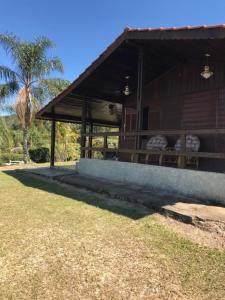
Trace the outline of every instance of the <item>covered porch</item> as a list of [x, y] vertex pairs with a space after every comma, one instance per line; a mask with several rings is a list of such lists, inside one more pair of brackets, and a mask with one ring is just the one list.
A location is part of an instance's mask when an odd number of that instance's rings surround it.
[[[110, 159], [134, 163], [155, 164], [166, 166], [225, 172], [225, 59], [224, 55], [225, 45], [225, 25], [214, 26], [188, 27], [183, 28], [131, 29], [127, 28], [67, 89], [38, 112], [37, 119], [52, 120], [51, 166], [54, 166], [55, 122], [59, 121], [81, 123], [81, 158], [94, 158], [97, 152], [105, 160]], [[147, 142], [154, 136], [163, 136], [168, 141], [164, 149], [146, 147]], [[196, 136], [200, 142], [199, 148], [196, 152], [187, 148], [187, 136]], [[203, 71], [205, 63], [213, 73], [209, 79], [204, 78], [199, 74]], [[97, 138], [101, 138], [101, 145], [96, 147], [93, 141]], [[109, 128], [115, 128], [115, 130], [102, 131], [102, 127]], [[210, 54], [210, 60], [206, 62], [205, 54]], [[173, 146], [180, 140], [180, 145], [179, 149]], [[112, 143], [108, 142], [113, 139]]]

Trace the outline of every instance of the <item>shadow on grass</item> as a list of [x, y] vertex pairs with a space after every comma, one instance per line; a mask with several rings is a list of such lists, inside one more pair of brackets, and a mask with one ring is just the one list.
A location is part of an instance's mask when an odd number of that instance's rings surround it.
[[48, 180], [47, 178], [41, 178], [31, 176], [27, 173], [22, 173], [21, 171], [11, 170], [3, 171], [3, 173], [13, 177], [19, 181], [25, 186], [43, 190], [44, 191], [66, 197], [77, 201], [81, 201], [86, 203], [111, 212], [128, 217], [135, 220], [142, 218], [150, 214], [148, 211], [143, 209], [141, 210], [137, 208], [128, 206], [126, 208], [124, 202], [124, 206], [114, 204], [110, 201], [108, 202], [95, 196], [90, 196], [85, 193], [64, 188], [61, 185]]

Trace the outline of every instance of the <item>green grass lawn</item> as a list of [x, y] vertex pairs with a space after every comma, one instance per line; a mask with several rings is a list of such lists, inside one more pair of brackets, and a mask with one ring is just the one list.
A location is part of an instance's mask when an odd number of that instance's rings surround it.
[[159, 224], [153, 215], [147, 215], [131, 207], [121, 206], [111, 202], [107, 203], [85, 194], [68, 191], [60, 186], [24, 175], [15, 171], [8, 171], [0, 174], [0, 299], [122, 299], [221, 299], [225, 299], [225, 253], [218, 250], [212, 250], [198, 246], [189, 241], [179, 237]]

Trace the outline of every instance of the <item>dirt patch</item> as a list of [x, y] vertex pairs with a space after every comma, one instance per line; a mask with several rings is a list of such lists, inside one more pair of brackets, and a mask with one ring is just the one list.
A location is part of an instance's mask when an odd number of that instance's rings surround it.
[[[166, 216], [164, 216], [158, 213], [153, 214], [159, 222], [168, 228], [172, 229], [174, 231], [178, 234], [200, 245], [206, 246], [211, 248], [215, 248], [223, 250], [225, 249], [225, 231], [220, 229], [222, 228], [216, 223], [217, 224], [212, 224], [212, 222], [206, 223], [208, 222], [199, 222], [199, 226], [197, 226], [197, 222], [195, 225], [189, 224], [184, 223]], [[212, 232], [212, 226], [215, 226], [214, 230]]]

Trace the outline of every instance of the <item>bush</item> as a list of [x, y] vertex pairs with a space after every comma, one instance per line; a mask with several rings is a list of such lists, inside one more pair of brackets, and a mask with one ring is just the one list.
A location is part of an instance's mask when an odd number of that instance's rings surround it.
[[44, 147], [39, 147], [41, 148], [34, 149], [30, 149], [29, 151], [30, 159], [35, 162], [38, 163], [42, 163], [51, 161], [50, 160], [50, 158], [49, 149]]
[[7, 163], [11, 160], [14, 161], [23, 161], [23, 154], [17, 153], [2, 153], [4, 154], [0, 154], [0, 162], [3, 163]]

